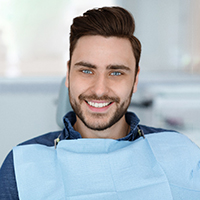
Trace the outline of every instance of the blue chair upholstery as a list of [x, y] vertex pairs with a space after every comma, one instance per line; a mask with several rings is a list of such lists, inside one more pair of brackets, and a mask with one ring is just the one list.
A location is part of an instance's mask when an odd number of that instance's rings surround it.
[[68, 112], [72, 110], [69, 100], [68, 92], [68, 88], [65, 86], [65, 82], [66, 78], [63, 78], [60, 85], [59, 95], [58, 99], [58, 103], [56, 117], [56, 121], [59, 127], [63, 129], [64, 128], [63, 119], [64, 115]]

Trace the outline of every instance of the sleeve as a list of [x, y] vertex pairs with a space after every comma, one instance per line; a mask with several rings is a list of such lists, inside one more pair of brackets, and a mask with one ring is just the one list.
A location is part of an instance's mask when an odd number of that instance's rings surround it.
[[6, 158], [2, 165], [0, 169], [0, 199], [5, 200], [19, 200], [17, 186], [16, 182], [14, 169], [13, 156], [13, 151], [11, 151]]

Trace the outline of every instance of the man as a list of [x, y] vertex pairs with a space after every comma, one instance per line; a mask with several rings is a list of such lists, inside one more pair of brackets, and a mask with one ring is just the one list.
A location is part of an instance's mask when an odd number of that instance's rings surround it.
[[68, 70], [66, 80], [66, 85], [69, 91], [70, 102], [74, 112], [67, 113], [64, 119], [65, 127], [63, 131], [54, 132], [35, 138], [16, 147], [10, 152], [3, 164], [0, 173], [0, 199], [55, 199], [93, 199], [143, 199], [147, 200], [194, 199], [200, 199], [200, 150], [191, 141], [181, 134], [171, 131], [139, 125], [139, 120], [135, 114], [127, 111], [132, 95], [137, 89], [139, 70], [139, 63], [141, 48], [139, 40], [133, 35], [135, 26], [132, 16], [125, 9], [118, 7], [105, 7], [87, 11], [83, 16], [75, 18], [71, 27], [70, 44], [70, 59], [68, 63]]

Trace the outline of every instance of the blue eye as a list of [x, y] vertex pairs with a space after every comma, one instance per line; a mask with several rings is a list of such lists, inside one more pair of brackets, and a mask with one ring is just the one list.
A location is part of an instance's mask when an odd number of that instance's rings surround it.
[[82, 70], [83, 73], [88, 74], [92, 74], [92, 71], [88, 70]]
[[120, 72], [112, 72], [111, 75], [114, 76], [119, 76], [123, 74]]

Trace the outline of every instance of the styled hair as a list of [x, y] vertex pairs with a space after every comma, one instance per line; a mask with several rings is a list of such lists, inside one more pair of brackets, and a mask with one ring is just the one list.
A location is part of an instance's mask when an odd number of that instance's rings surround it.
[[115, 36], [121, 38], [126, 38], [130, 41], [136, 61], [136, 73], [138, 70], [139, 63], [141, 52], [141, 44], [139, 40], [133, 35], [135, 30], [135, 24], [133, 16], [126, 10], [124, 8], [118, 7], [101, 7], [103, 8], [93, 9], [89, 10], [84, 13], [83, 16], [80, 16], [73, 19], [73, 24], [71, 25], [70, 38], [70, 57], [69, 66], [71, 65], [71, 61], [72, 55], [77, 43], [78, 39], [82, 37], [82, 36], [95, 35], [100, 35], [106, 37]]

